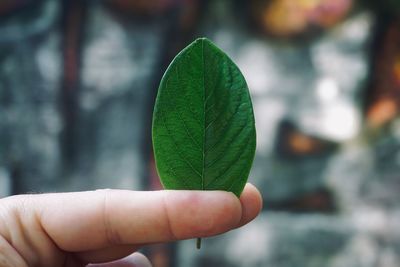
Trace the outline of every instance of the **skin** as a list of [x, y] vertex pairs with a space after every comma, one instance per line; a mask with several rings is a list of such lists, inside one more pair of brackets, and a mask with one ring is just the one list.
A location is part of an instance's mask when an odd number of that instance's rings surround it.
[[252, 184], [247, 184], [239, 200], [233, 193], [218, 191], [175, 191], [171, 190], [153, 191], [102, 190], [83, 192], [11, 196], [0, 200], [0, 267], [30, 267], [34, 266], [47, 267], [63, 266], [67, 267], [78, 266], [152, 266], [143, 255], [134, 252], [144, 245], [200, 237], [207, 237], [223, 233], [244, 225], [254, 219], [261, 212], [262, 200], [259, 192]]

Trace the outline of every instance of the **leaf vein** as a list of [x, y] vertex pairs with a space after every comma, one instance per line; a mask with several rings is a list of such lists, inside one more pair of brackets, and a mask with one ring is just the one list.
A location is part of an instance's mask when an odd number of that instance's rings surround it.
[[[198, 123], [202, 123], [201, 122], [196, 115], [197, 114], [193, 111], [191, 102], [187, 98], [186, 91], [187, 91], [186, 89], [184, 94], [183, 93], [184, 98], [187, 103], [190, 103], [190, 105], [188, 105], [188, 108], [190, 112], [193, 116], [192, 116]], [[176, 64], [175, 66], [175, 70], [178, 82], [179, 80], [180, 82], [180, 77], [179, 72], [180, 74], [179, 68], [179, 64]], [[186, 86], [184, 86], [185, 90], [186, 88]]]
[[[225, 132], [227, 128], [228, 128], [231, 121], [240, 111], [240, 107], [247, 103], [242, 103], [238, 105], [236, 110], [235, 111], [229, 118], [223, 126], [223, 130], [220, 132]], [[214, 143], [211, 147], [207, 149], [207, 153], [208, 152], [213, 149], [216, 145], [217, 143], [221, 141], [221, 138], [214, 142]], [[219, 119], [219, 116], [218, 118], [214, 120], [207, 126], [206, 130], [208, 130], [208, 129], [211, 125], [213, 123]]]
[[205, 112], [206, 114], [207, 115], [210, 111], [216, 104], [216, 102], [215, 102], [209, 106]]
[[177, 153], [179, 156], [195, 173], [196, 174], [201, 178], [202, 177], [201, 175], [193, 166], [186, 158], [181, 155], [179, 146], [176, 144], [175, 139], [174, 139], [172, 134], [165, 121], [165, 118], [163, 113], [161, 112], [159, 113], [163, 116], [161, 116], [163, 119], [163, 124], [166, 129], [168, 133], [168, 138], [169, 136], [172, 141], [172, 142], [175, 146], [177, 150]]
[[169, 167], [169, 168], [172, 173], [174, 177], [176, 177], [181, 181], [182, 181], [185, 187], [185, 189], [190, 189], [190, 187], [187, 183], [185, 179], [179, 178], [179, 177], [174, 169], [170, 164]]
[[[226, 78], [225, 88], [232, 88], [233, 84], [232, 71], [230, 66], [228, 66], [229, 73], [228, 78], [227, 80]], [[222, 116], [225, 114], [225, 111], [221, 112], [220, 112], [214, 120], [209, 123], [206, 127], [206, 132], [210, 126]], [[242, 96], [244, 95], [240, 94], [240, 98], [242, 98]], [[240, 107], [240, 105], [244, 103], [242, 101], [238, 108]], [[236, 110], [235, 113], [237, 112]]]
[[[184, 127], [185, 131], [187, 135], [193, 142], [196, 146], [201, 152], [201, 147], [199, 143], [196, 141], [190, 132], [187, 125], [185, 120], [182, 115], [177, 106], [179, 105], [175, 105], [174, 108], [180, 119], [180, 122], [181, 120]], [[172, 99], [171, 95], [169, 91], [170, 90], [168, 85], [170, 76], [166, 82], [166, 84], [165, 88], [167, 89], [166, 91], [168, 95], [169, 98]]]
[[202, 168], [201, 181], [202, 189], [203, 191], [205, 187], [204, 186], [205, 179], [204, 175], [205, 169], [205, 152], [206, 134], [206, 130], [204, 126], [206, 122], [206, 116], [205, 111], [206, 107], [205, 96], [206, 92], [205, 83], [205, 73], [204, 69], [205, 65], [204, 48], [204, 40], [203, 38], [201, 42], [202, 45], [201, 49], [202, 61], [203, 67], [202, 65], [203, 79], [203, 139], [202, 156], [203, 154], [202, 161]]
[[[234, 135], [230, 140], [226, 146], [228, 147], [232, 145], [237, 137], [241, 135], [243, 131], [244, 130], [248, 128], [247, 125], [245, 125], [240, 129], [240, 130], [238, 134]], [[225, 155], [225, 151], [222, 151], [212, 162], [208, 164], [206, 168], [210, 168], [211, 167], [217, 162]], [[247, 124], [248, 120], [247, 119], [246, 124]]]
[[[229, 173], [229, 169], [230, 171], [234, 165], [235, 166], [237, 162], [239, 162], [241, 158], [242, 158], [245, 153], [241, 153], [239, 157], [238, 157], [236, 161], [229, 165], [228, 164], [228, 168], [225, 169], [222, 174], [221, 174], [213, 180], [208, 184], [206, 185], [207, 189], [209, 187], [217, 181], [224, 177], [225, 175]], [[251, 138], [248, 138], [248, 139], [245, 146], [243, 147], [247, 147], [251, 140]]]

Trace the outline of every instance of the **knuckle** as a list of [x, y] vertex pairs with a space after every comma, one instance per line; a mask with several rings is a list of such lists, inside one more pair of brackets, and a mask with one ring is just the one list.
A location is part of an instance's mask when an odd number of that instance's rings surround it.
[[166, 230], [166, 231], [171, 239], [176, 240], [180, 239], [179, 238], [179, 234], [177, 234], [173, 223], [172, 216], [167, 199], [165, 193], [162, 198], [162, 205], [163, 217], [165, 218]]
[[103, 189], [99, 190], [95, 190], [98, 192], [102, 194], [102, 208], [101, 206], [102, 212], [101, 210], [103, 224], [104, 226], [104, 230], [107, 243], [111, 245], [118, 245], [122, 244], [122, 239], [120, 234], [115, 227], [113, 221], [113, 217], [111, 216], [110, 203], [110, 199], [112, 196], [112, 190], [110, 189]]

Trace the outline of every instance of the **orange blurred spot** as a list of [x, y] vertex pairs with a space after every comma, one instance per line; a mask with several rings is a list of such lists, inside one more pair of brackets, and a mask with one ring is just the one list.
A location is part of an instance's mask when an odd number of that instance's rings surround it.
[[379, 127], [393, 119], [397, 114], [398, 110], [396, 103], [394, 99], [386, 98], [379, 100], [372, 105], [369, 110], [368, 113], [367, 117], [368, 121], [368, 124], [373, 127]]
[[288, 143], [291, 149], [298, 154], [308, 154], [320, 149], [320, 142], [317, 140], [313, 138], [298, 132], [294, 132], [289, 135], [289, 138]]
[[281, 36], [285, 36], [300, 33], [305, 29], [307, 25], [307, 21], [303, 10], [298, 2], [290, 0], [276, 0], [271, 3], [265, 11], [263, 18], [263, 23], [266, 30], [275, 35]]
[[274, 0], [262, 10], [262, 23], [265, 30], [277, 36], [288, 36], [301, 33], [309, 28], [309, 26], [315, 25], [319, 27], [326, 28], [334, 25], [342, 20], [349, 12], [352, 6], [352, 0]]

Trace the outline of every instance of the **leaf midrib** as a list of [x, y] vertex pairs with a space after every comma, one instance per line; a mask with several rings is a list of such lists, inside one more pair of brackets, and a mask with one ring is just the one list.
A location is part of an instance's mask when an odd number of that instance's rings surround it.
[[203, 87], [203, 143], [202, 156], [203, 154], [202, 163], [202, 169], [201, 176], [202, 182], [201, 180], [202, 190], [206, 189], [205, 188], [204, 186], [205, 182], [205, 178], [204, 176], [205, 170], [205, 154], [206, 134], [206, 97], [205, 78], [205, 63], [204, 48], [204, 44], [205, 40], [201, 38], [201, 45], [202, 65], [203, 78], [202, 80], [203, 84], [202, 89]]

